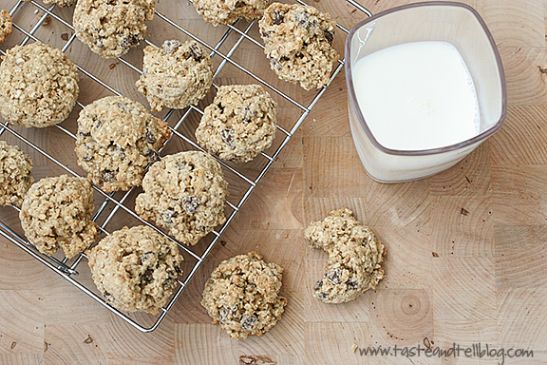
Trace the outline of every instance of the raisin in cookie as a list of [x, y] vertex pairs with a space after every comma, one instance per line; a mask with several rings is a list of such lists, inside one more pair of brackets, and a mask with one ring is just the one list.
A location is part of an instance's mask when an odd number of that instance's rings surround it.
[[243, 255], [239, 255], [224, 261], [213, 271], [205, 286], [201, 303], [213, 320], [213, 324], [219, 324], [232, 338], [243, 339], [251, 335], [261, 336], [271, 329], [278, 321], [283, 313], [288, 300], [280, 295], [283, 268], [277, 264], [264, 262], [261, 256], [253, 252]]
[[270, 61], [272, 70], [277, 74], [280, 79], [291, 82], [299, 82], [304, 89], [309, 90], [322, 87], [328, 82], [335, 63], [340, 58], [337, 52], [332, 46], [336, 25], [329, 14], [323, 13], [310, 6], [294, 5], [275, 3], [266, 9], [264, 16], [259, 22], [260, 32], [265, 44], [265, 53]]
[[62, 175], [57, 177], [45, 178], [32, 185], [23, 201], [19, 217], [26, 236], [37, 248], [41, 252], [48, 255], [53, 255], [58, 249], [62, 249], [67, 258], [71, 258], [81, 252], [94, 242], [97, 234], [97, 229], [91, 218], [93, 211], [93, 192], [90, 183], [84, 179]]
[[194, 0], [193, 3], [197, 12], [202, 16], [205, 21], [210, 23], [215, 26], [231, 24], [240, 17], [249, 20], [257, 19], [261, 17], [270, 0]]
[[341, 209], [333, 211], [322, 221], [312, 223], [305, 231], [305, 236], [313, 247], [325, 250], [329, 255], [326, 271], [322, 279], [316, 283], [314, 296], [326, 303], [344, 303], [355, 299], [361, 294], [369, 289], [375, 289], [377, 285], [384, 275], [382, 264], [385, 251], [384, 246], [371, 230], [358, 222], [350, 209]]
[[130, 228], [125, 227], [113, 233], [100, 241], [97, 245], [88, 252], [89, 265], [94, 283], [105, 298], [107, 302], [118, 309], [129, 312], [144, 311], [153, 314], [158, 313], [172, 295], [177, 283], [177, 279], [182, 272], [182, 266], [183, 258], [178, 249], [177, 245], [152, 229], [145, 226], [137, 226]]
[[132, 47], [136, 47], [143, 39], [147, 30], [146, 21], [152, 20], [156, 5], [156, 0], [79, 0], [75, 8], [73, 20], [76, 36], [94, 52], [104, 58], [112, 58], [119, 57], [127, 53]]
[[32, 163], [29, 157], [21, 151], [18, 147], [10, 145], [3, 141], [0, 141], [0, 205], [13, 205], [19, 207], [23, 200], [24, 196], [34, 181], [31, 175], [32, 167]]
[[1, 9], [0, 12], [0, 43], [4, 42], [5, 39], [11, 34], [12, 30], [12, 18], [8, 11]]
[[227, 192], [227, 187], [220, 164], [210, 156], [204, 153], [196, 151], [187, 151], [165, 157], [151, 166], [143, 180], [143, 193], [137, 196], [136, 203], [136, 211], [142, 217], [166, 229], [174, 237], [186, 245], [195, 245], [203, 237], [212, 231], [216, 226], [225, 222], [224, 208]]
[[212, 64], [209, 56], [203, 48], [195, 41], [189, 41], [184, 43], [174, 40], [169, 40], [164, 42], [161, 49], [153, 46], [147, 46], [144, 50], [143, 73], [136, 85], [139, 91], [145, 95], [153, 110], [159, 111], [163, 108], [183, 109], [192, 104], [196, 104], [206, 95], [212, 84], [213, 77]]
[[63, 122], [69, 115], [75, 105], [79, 92], [77, 67], [62, 51], [38, 42], [22, 46], [15, 46], [7, 51], [3, 61], [0, 65], [0, 112], [5, 119], [21, 126], [43, 128]]
[[260, 85], [236, 85], [220, 87], [213, 103], [206, 108], [196, 132], [197, 142], [210, 153], [224, 160], [238, 162], [247, 162], [253, 159], [261, 152], [270, 147], [275, 137], [276, 127], [276, 103], [266, 91]]
[[140, 104], [124, 97], [118, 96], [112, 96], [98, 100], [87, 106], [82, 110], [78, 119], [78, 131], [75, 150], [78, 158], [78, 163], [88, 174], [88, 178], [95, 184], [107, 192], [129, 189], [140, 185], [147, 166], [158, 159], [157, 151], [171, 135], [170, 131], [166, 123], [153, 116]]

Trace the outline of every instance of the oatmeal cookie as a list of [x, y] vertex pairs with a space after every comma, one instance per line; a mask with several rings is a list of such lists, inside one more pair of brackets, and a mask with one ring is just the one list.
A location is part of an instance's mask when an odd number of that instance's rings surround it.
[[210, 153], [224, 160], [239, 162], [247, 162], [252, 160], [261, 152], [270, 147], [275, 137], [276, 127], [276, 103], [266, 91], [260, 85], [235, 85], [220, 87], [214, 101], [205, 110], [200, 123], [196, 131], [197, 142]]
[[311, 246], [325, 250], [329, 255], [326, 271], [322, 279], [316, 282], [314, 296], [326, 303], [344, 303], [355, 299], [361, 294], [369, 289], [375, 289], [377, 285], [384, 275], [382, 264], [385, 251], [383, 244], [369, 228], [362, 225], [355, 218], [351, 210], [347, 209], [333, 210], [323, 221], [312, 223], [304, 232], [305, 236], [310, 242]]
[[57, 177], [45, 178], [32, 185], [23, 201], [19, 217], [26, 236], [37, 248], [43, 254], [54, 255], [58, 249], [62, 249], [67, 258], [72, 258], [92, 244], [97, 236], [97, 228], [92, 220], [93, 209], [93, 191], [89, 182], [84, 179], [62, 175]]
[[168, 301], [177, 285], [177, 279], [181, 275], [183, 258], [176, 244], [147, 226], [137, 226], [130, 228], [125, 227], [113, 233], [100, 241], [96, 246], [88, 251], [88, 261], [93, 281], [108, 303], [120, 310], [129, 312], [144, 311], [156, 315]]
[[24, 197], [33, 182], [31, 174], [32, 168], [32, 163], [29, 157], [21, 151], [18, 147], [10, 145], [3, 141], [0, 141], [0, 205], [12, 205], [20, 207]]
[[143, 39], [147, 30], [146, 21], [152, 21], [156, 5], [156, 0], [79, 0], [76, 5], [73, 20], [76, 36], [94, 52], [104, 58], [115, 58], [126, 54], [132, 47], [136, 47]]
[[0, 65], [0, 112], [5, 119], [21, 126], [42, 128], [61, 123], [68, 117], [76, 102], [79, 92], [77, 67], [62, 51], [41, 43], [37, 42], [27, 45], [13, 47], [7, 51], [3, 61]]
[[88, 178], [95, 184], [107, 192], [129, 189], [140, 185], [147, 166], [158, 159], [157, 151], [161, 148], [166, 140], [170, 137], [171, 133], [166, 123], [153, 116], [140, 104], [124, 97], [118, 96], [111, 96], [96, 101], [88, 105], [82, 110], [78, 119], [78, 131], [75, 150], [78, 158], [78, 163], [88, 174]]
[[186, 245], [194, 245], [217, 226], [225, 222], [224, 208], [227, 192], [227, 187], [220, 164], [207, 154], [196, 151], [189, 151], [167, 156], [152, 165], [143, 180], [143, 193], [136, 197], [136, 211], [143, 218], [153, 222], [159, 226], [164, 228], [174, 237]]
[[222, 262], [212, 273], [204, 288], [201, 304], [206, 310], [212, 319], [214, 324], [219, 324], [232, 338], [243, 339], [251, 335], [261, 336], [271, 329], [278, 321], [283, 313], [288, 300], [280, 295], [283, 268], [277, 264], [264, 262], [261, 256], [253, 252], [247, 254], [236, 256]]
[[159, 111], [163, 108], [183, 109], [198, 102], [205, 97], [212, 84], [213, 76], [212, 64], [209, 55], [196, 41], [188, 41], [184, 43], [174, 40], [169, 40], [164, 42], [161, 49], [153, 46], [147, 46], [144, 50], [143, 74], [136, 84], [138, 91], [145, 95], [153, 110]]
[[0, 43], [4, 42], [5, 39], [11, 34], [12, 30], [12, 18], [9, 13], [9, 12], [1, 8], [0, 13]]
[[[41, 0], [46, 4], [55, 4], [61, 7], [68, 7], [72, 6], [76, 4], [77, 0]], [[25, 0], [27, 1], [29, 0]]]
[[202, 16], [205, 21], [210, 23], [215, 26], [231, 24], [240, 17], [248, 20], [252, 20], [260, 18], [264, 12], [265, 8], [269, 4], [270, 0], [194, 0], [193, 3], [197, 12]]
[[336, 23], [332, 20], [329, 14], [319, 12], [315, 7], [274, 3], [266, 9], [264, 16], [259, 22], [260, 32], [265, 45], [265, 53], [270, 61], [272, 70], [277, 74], [280, 79], [291, 82], [299, 82], [304, 89], [309, 90], [322, 87], [328, 82], [333, 68], [340, 57], [332, 45], [334, 39]]

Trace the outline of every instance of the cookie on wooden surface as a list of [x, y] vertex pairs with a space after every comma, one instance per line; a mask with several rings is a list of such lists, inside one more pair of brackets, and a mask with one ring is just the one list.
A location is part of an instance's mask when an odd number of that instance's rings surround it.
[[286, 298], [280, 295], [283, 268], [277, 264], [265, 262], [260, 255], [252, 252], [244, 255], [239, 255], [224, 261], [214, 270], [205, 286], [201, 303], [215, 324], [219, 324], [232, 338], [243, 339], [251, 335], [261, 336], [271, 329], [279, 320], [284, 311], [287, 302]]
[[305, 237], [310, 243], [312, 247], [325, 250], [329, 256], [327, 267], [322, 279], [317, 282], [314, 289], [314, 296], [325, 303], [344, 303], [355, 299], [369, 289], [375, 289], [384, 274], [382, 264], [385, 251], [384, 246], [371, 229], [364, 226], [356, 220], [352, 211], [348, 209], [338, 209], [330, 212], [324, 220], [311, 223], [304, 233]]

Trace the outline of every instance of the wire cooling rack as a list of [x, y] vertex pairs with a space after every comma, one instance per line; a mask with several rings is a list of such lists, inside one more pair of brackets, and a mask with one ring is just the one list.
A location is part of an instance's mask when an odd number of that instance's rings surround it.
[[[88, 267], [81, 262], [87, 259], [83, 253], [70, 261], [61, 255], [49, 256], [41, 254], [24, 236], [15, 218], [19, 209], [15, 207], [3, 208], [13, 210], [0, 216], [0, 234], [63, 278], [81, 290], [117, 316], [142, 332], [153, 332], [166, 316], [203, 262], [217, 243], [238, 212], [325, 92], [332, 81], [342, 71], [344, 59], [340, 60], [333, 72], [328, 85], [306, 98], [301, 97], [302, 90], [292, 87], [293, 92], [286, 91], [290, 86], [274, 78], [270, 82], [267, 77], [248, 66], [244, 65], [243, 58], [236, 54], [247, 47], [258, 47], [264, 59], [262, 43], [257, 35], [257, 22], [238, 22], [215, 31], [213, 37], [202, 31], [196, 31], [191, 24], [184, 25], [158, 10], [155, 15], [157, 32], [149, 31], [146, 44], [160, 44], [162, 39], [194, 39], [209, 50], [212, 58], [216, 60], [215, 87], [221, 73], [230, 67], [233, 74], [240, 74], [247, 83], [260, 83], [277, 98], [281, 113], [285, 110], [293, 109], [292, 118], [279, 124], [278, 138], [270, 150], [265, 152], [248, 168], [221, 162], [231, 189], [226, 209], [227, 221], [195, 247], [188, 247], [168, 236], [154, 225], [140, 218], [134, 211], [133, 200], [139, 189], [133, 189], [124, 193], [106, 193], [94, 186], [96, 212], [93, 217], [102, 235], [107, 235], [124, 225], [142, 224], [151, 227], [178, 244], [185, 259], [184, 277], [180, 279], [177, 288], [168, 303], [157, 316], [124, 313], [109, 305], [97, 290], [91, 280]], [[123, 81], [109, 82], [103, 80], [114, 78], [95, 65], [105, 61], [89, 62], [89, 57], [94, 57], [90, 51], [72, 52], [73, 48], [84, 47], [76, 38], [72, 27], [70, 10], [45, 5], [38, 1], [0, 0], [0, 8], [7, 8], [14, 21], [14, 30], [19, 38], [10, 45], [41, 41], [60, 48], [77, 64], [81, 77], [81, 90], [94, 83], [94, 90], [100, 90], [87, 100], [82, 100], [82, 93], [75, 109], [82, 108], [95, 99], [108, 95], [123, 95], [134, 98], [138, 97], [119, 90], [114, 84], [124, 85]], [[74, 110], [72, 120], [51, 128], [48, 137], [54, 140], [45, 146], [42, 138], [36, 138], [46, 130], [25, 130], [0, 119], [0, 136], [22, 147], [36, 159], [43, 160], [47, 166], [45, 176], [57, 175], [62, 173], [77, 176], [84, 175], [75, 163], [73, 152], [59, 152], [57, 145], [72, 144], [66, 149], [71, 151], [76, 135], [76, 119], [78, 110]], [[202, 150], [193, 137], [193, 126], [203, 113], [203, 109], [198, 106], [192, 106], [183, 111], [170, 110], [160, 118], [169, 124], [173, 135], [162, 150], [162, 155], [190, 149]], [[138, 77], [142, 72], [137, 57], [125, 56], [106, 64], [111, 71], [123, 65]], [[348, 12], [364, 17], [372, 14], [355, 0], [346, 0]], [[346, 26], [339, 23], [337, 41], [343, 42], [348, 30]], [[165, 33], [155, 42], [149, 38], [156, 33]], [[181, 6], [191, 10], [191, 4], [180, 1]], [[271, 73], [265, 62], [259, 69]], [[9, 45], [2, 45], [1, 55]], [[63, 40], [60, 44], [52, 39]], [[16, 37], [13, 33], [8, 39]]]

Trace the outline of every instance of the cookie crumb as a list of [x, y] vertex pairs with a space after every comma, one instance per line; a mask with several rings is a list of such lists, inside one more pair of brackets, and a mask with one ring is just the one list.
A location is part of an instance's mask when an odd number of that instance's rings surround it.
[[47, 26], [50, 25], [52, 20], [50, 16], [46, 16], [46, 17], [42, 23], [43, 26]]
[[465, 216], [469, 215], [470, 212], [466, 209], [462, 207], [460, 211], [460, 214]]
[[352, 346], [352, 352], [355, 353], [358, 348], [358, 345], [355, 343], [353, 343]]
[[432, 252], [432, 256], [436, 258], [440, 256], [439, 255], [437, 252]]

